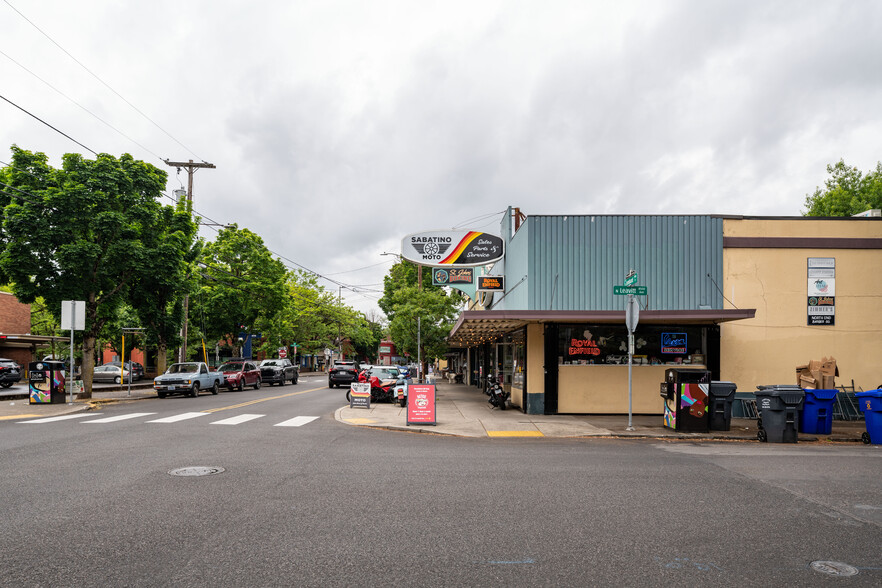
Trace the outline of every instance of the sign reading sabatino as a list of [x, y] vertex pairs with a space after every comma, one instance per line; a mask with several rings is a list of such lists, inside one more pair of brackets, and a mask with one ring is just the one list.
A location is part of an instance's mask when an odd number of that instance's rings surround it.
[[402, 257], [417, 264], [432, 266], [452, 265], [457, 266], [478, 266], [490, 264], [504, 257], [504, 242], [500, 237], [477, 231], [444, 231], [440, 230], [409, 234], [402, 239], [401, 247]]

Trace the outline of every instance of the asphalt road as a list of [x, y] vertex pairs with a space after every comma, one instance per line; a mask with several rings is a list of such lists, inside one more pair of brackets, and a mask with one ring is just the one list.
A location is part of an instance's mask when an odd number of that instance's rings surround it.
[[[48, 423], [0, 421], [0, 491], [3, 550], [0, 585], [151, 586], [341, 586], [346, 585], [519, 586], [698, 585], [743, 586], [843, 584], [878, 587], [882, 582], [882, 447], [858, 445], [658, 442], [651, 440], [579, 439], [470, 439], [367, 429], [336, 422], [333, 412], [343, 404], [343, 390], [329, 390], [321, 377], [290, 386], [126, 403]], [[837, 578], [811, 568], [812, 561], [849, 563], [857, 575]], [[205, 476], [174, 476], [169, 471], [196, 466], [224, 470]]]

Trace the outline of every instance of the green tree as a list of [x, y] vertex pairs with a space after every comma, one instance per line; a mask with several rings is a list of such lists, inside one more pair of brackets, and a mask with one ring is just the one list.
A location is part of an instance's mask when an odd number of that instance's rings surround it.
[[284, 308], [286, 292], [285, 286], [287, 271], [283, 263], [271, 255], [261, 237], [247, 229], [240, 229], [235, 225], [221, 230], [214, 241], [205, 244], [198, 262], [199, 273], [202, 278], [197, 297], [191, 297], [190, 313], [190, 324], [204, 325], [204, 335], [215, 341], [223, 339], [230, 341], [235, 347], [237, 335], [241, 332], [252, 334], [257, 333], [261, 325], [268, 325], [274, 316]]
[[827, 171], [830, 176], [825, 183], [825, 189], [817, 188], [813, 194], [806, 196], [804, 216], [851, 216], [872, 209], [882, 208], [882, 162], [878, 162], [875, 169], [863, 175], [858, 168], [847, 165], [841, 160], [834, 165], [827, 165]]
[[415, 358], [419, 355], [425, 365], [430, 360], [444, 356], [448, 349], [446, 339], [455, 321], [462, 302], [461, 292], [453, 289], [449, 294], [441, 287], [431, 285], [431, 268], [425, 267], [420, 268], [423, 274], [422, 289], [418, 284], [417, 268], [409, 262], [400, 261], [391, 268], [389, 274], [384, 279], [384, 295], [379, 301], [379, 305], [389, 320], [389, 333], [399, 352], [408, 353]]
[[84, 398], [91, 398], [96, 339], [103, 327], [125, 300], [131, 285], [154, 252], [143, 243], [144, 236], [161, 231], [161, 206], [157, 201], [166, 183], [166, 172], [125, 154], [118, 158], [100, 153], [95, 160], [87, 160], [79, 154], [65, 154], [62, 169], [52, 169], [44, 153], [34, 153], [12, 146], [12, 165], [2, 170], [2, 183], [26, 194], [22, 199], [13, 199], [5, 206], [3, 232], [5, 247], [0, 256], [0, 268], [11, 279], [16, 297], [29, 304], [42, 295], [50, 311], [58, 318], [62, 300], [84, 300], [86, 304], [86, 328], [83, 334], [83, 360]]

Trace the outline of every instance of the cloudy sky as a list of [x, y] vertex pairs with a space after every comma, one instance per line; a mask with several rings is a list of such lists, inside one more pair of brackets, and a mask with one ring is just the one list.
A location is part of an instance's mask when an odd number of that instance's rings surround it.
[[[0, 95], [97, 152], [126, 153], [169, 170], [169, 192], [187, 181], [161, 159], [208, 161], [218, 168], [195, 173], [194, 208], [213, 221], [250, 228], [291, 267], [303, 266], [331, 279], [323, 283], [361, 311], [375, 308], [382, 280], [404, 235], [411, 232], [456, 227], [497, 232], [503, 211], [511, 204], [528, 214], [695, 214], [797, 215], [807, 194], [826, 180], [826, 165], [842, 159], [866, 172], [882, 159], [882, 7], [880, 0], [597, 1], [261, 1], [1, 0], [0, 9]], [[8, 103], [0, 100], [0, 161], [9, 162], [9, 144], [46, 153], [57, 167], [66, 152], [90, 153]]]

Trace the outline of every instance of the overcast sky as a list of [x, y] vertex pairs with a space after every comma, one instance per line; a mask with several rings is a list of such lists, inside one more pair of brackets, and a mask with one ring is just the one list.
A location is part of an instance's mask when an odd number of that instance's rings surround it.
[[[128, 153], [169, 171], [169, 192], [187, 181], [160, 159], [210, 161], [218, 168], [195, 173], [194, 208], [212, 220], [253, 229], [291, 268], [296, 263], [343, 283], [342, 296], [359, 311], [375, 308], [384, 275], [406, 233], [456, 227], [498, 232], [501, 214], [510, 204], [529, 214], [703, 214], [798, 215], [807, 195], [827, 179], [826, 165], [842, 159], [866, 172], [882, 159], [882, 6], [879, 0], [570, 2], [560, 1], [258, 1], [0, 0], [0, 94], [97, 152]], [[0, 100], [0, 161], [10, 162], [9, 145], [45, 152], [58, 167], [63, 153], [88, 151]]]

